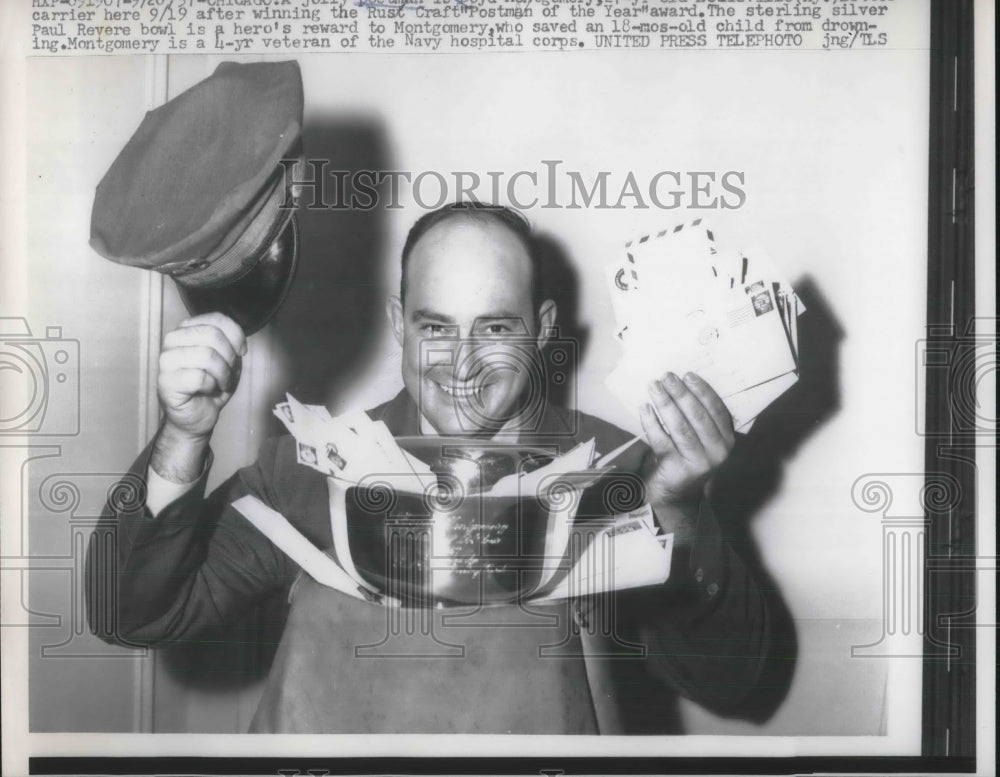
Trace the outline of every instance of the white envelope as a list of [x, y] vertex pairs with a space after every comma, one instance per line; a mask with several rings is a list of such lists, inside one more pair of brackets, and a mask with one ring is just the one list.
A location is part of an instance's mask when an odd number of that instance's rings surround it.
[[570, 540], [571, 568], [551, 590], [528, 601], [543, 601], [592, 595], [604, 592], [664, 583], [670, 576], [674, 534], [662, 534], [655, 522], [648, 504], [632, 514], [621, 516], [597, 529], [586, 526], [574, 528]]
[[783, 375], [723, 399], [733, 417], [734, 426], [737, 431], [746, 433], [755, 418], [782, 394], [792, 387], [798, 380], [798, 375], [792, 371]]
[[329, 556], [321, 551], [303, 535], [282, 515], [251, 495], [247, 495], [233, 502], [232, 506], [305, 571], [318, 582], [354, 598], [383, 604], [387, 606], [398, 606], [398, 601], [375, 592], [372, 588], [352, 578]]

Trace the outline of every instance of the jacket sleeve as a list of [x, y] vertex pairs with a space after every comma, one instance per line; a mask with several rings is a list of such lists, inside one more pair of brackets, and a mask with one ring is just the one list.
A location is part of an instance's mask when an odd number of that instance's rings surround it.
[[[722, 534], [718, 522], [707, 503], [701, 504], [696, 539], [689, 552], [675, 552], [670, 579], [663, 585], [620, 591], [599, 603], [614, 610], [600, 613], [601, 622], [615, 626], [601, 640], [611, 647], [603, 666], [608, 680], [603, 686], [626, 715], [633, 732], [655, 733], [657, 720], [636, 718], [637, 705], [651, 711], [658, 695], [679, 694], [719, 714], [740, 715], [742, 705], [759, 682], [771, 645], [772, 621], [766, 596]], [[595, 630], [594, 614], [579, 625]]]
[[281, 589], [297, 570], [287, 557], [229, 505], [239, 497], [251, 493], [274, 508], [281, 509], [273, 486], [277, 441], [266, 442], [256, 463], [237, 472], [206, 498], [205, 493], [208, 466], [195, 486], [153, 516], [145, 504], [145, 479], [152, 453], [152, 443], [135, 461], [129, 473], [113, 489], [88, 548], [86, 600], [90, 629], [104, 640], [129, 646], [152, 645], [191, 638], [212, 628], [231, 624], [262, 596]]

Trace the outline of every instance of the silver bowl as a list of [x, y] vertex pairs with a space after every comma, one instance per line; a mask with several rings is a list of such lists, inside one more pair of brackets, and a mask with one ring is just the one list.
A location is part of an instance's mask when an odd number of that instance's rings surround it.
[[551, 495], [525, 494], [497, 497], [487, 492], [501, 477], [542, 467], [553, 459], [552, 452], [539, 447], [496, 444], [459, 438], [401, 437], [395, 441], [406, 451], [429, 465], [435, 476], [420, 489], [394, 489], [375, 475], [346, 492], [347, 539], [352, 562], [359, 575], [376, 589], [412, 607], [436, 604], [493, 604], [514, 602], [535, 589], [543, 575], [546, 536], [552, 516]]

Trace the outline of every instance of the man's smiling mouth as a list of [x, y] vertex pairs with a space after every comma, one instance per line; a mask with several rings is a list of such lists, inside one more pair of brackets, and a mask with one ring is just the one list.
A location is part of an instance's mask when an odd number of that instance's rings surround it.
[[461, 399], [466, 399], [476, 397], [480, 397], [489, 386], [483, 383], [475, 383], [463, 385], [449, 384], [444, 384], [435, 382], [446, 394]]

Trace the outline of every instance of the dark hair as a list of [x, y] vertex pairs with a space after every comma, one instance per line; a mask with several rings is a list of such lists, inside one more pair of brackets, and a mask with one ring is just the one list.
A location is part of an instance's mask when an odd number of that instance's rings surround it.
[[509, 229], [524, 245], [531, 264], [532, 307], [536, 314], [540, 304], [545, 298], [543, 291], [543, 277], [540, 257], [530, 223], [526, 217], [518, 211], [506, 206], [480, 203], [476, 201], [452, 203], [427, 213], [419, 218], [410, 229], [403, 247], [401, 259], [400, 300], [405, 302], [406, 280], [406, 271], [410, 255], [417, 242], [436, 225], [451, 218], [461, 217], [495, 222]]

